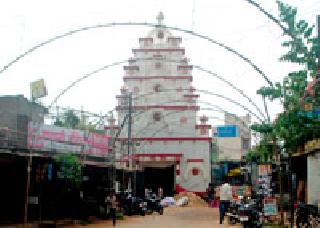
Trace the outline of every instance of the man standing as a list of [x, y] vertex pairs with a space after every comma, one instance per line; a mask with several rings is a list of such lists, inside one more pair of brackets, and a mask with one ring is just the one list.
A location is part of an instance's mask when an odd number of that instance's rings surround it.
[[160, 186], [158, 189], [158, 197], [161, 199], [163, 199], [163, 188]]
[[220, 190], [220, 203], [219, 208], [220, 220], [220, 224], [223, 224], [224, 220], [225, 213], [228, 209], [230, 202], [233, 198], [232, 193], [232, 188], [230, 184], [229, 184], [227, 179], [226, 179], [224, 184], [221, 185]]

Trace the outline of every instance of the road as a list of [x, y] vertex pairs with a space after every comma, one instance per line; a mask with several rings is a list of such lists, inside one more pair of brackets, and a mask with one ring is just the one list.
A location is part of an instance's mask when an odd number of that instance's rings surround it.
[[[165, 209], [164, 215], [160, 215], [156, 213], [152, 215], [142, 216], [133, 216], [127, 217], [121, 221], [117, 221], [117, 228], [181, 228], [207, 228], [222, 227], [219, 223], [218, 209], [214, 208], [202, 207], [171, 207]], [[111, 221], [98, 221], [86, 227], [112, 227]], [[228, 227], [226, 221], [224, 227]]]

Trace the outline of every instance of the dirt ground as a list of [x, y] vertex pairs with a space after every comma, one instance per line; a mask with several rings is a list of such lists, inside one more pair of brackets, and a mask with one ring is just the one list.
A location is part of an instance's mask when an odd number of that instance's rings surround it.
[[[152, 215], [140, 216], [133, 216], [127, 217], [123, 220], [117, 221], [116, 228], [204, 228], [225, 227], [229, 227], [226, 221], [224, 226], [219, 225], [219, 220], [218, 209], [214, 208], [202, 207], [170, 207], [165, 209], [164, 215], [160, 215], [156, 213]], [[86, 227], [112, 227], [112, 221], [100, 221], [93, 224], [92, 223]]]

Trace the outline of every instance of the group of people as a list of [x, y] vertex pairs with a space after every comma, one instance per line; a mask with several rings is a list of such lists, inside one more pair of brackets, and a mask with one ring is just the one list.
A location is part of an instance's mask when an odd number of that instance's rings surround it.
[[[144, 194], [145, 198], [146, 198], [150, 197], [153, 192], [154, 191], [150, 188], [145, 188], [145, 196]], [[164, 193], [163, 194], [163, 189], [160, 185], [160, 187], [158, 187], [157, 196], [158, 198], [163, 199]]]
[[[229, 181], [227, 178], [223, 181], [225, 182], [220, 186], [219, 201], [219, 220], [220, 224], [223, 224], [226, 211], [227, 211], [230, 204], [230, 202], [233, 198], [232, 188], [230, 184], [229, 185]], [[208, 197], [208, 201], [209, 205], [212, 205], [212, 203], [215, 199], [215, 190], [212, 184], [210, 183], [207, 190]]]

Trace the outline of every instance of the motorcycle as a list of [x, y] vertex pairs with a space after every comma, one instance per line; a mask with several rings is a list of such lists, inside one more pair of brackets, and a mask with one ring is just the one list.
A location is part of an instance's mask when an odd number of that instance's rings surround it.
[[257, 200], [251, 199], [249, 199], [242, 202], [239, 208], [239, 220], [241, 224], [242, 224], [244, 228], [256, 228], [262, 227], [262, 214], [259, 209], [259, 204]]
[[228, 223], [233, 225], [240, 222], [239, 217], [239, 208], [241, 204], [241, 201], [237, 200], [232, 200], [234, 201], [231, 201], [229, 206], [228, 208], [228, 212], [226, 214], [228, 217]]
[[300, 203], [298, 206], [296, 213], [296, 223], [297, 227], [305, 227], [316, 228], [319, 226], [320, 218], [319, 212], [317, 207], [313, 205]]
[[157, 194], [152, 194], [151, 196], [147, 196], [145, 199], [145, 200], [147, 204], [147, 212], [151, 214], [155, 211], [159, 213], [161, 215], [163, 215], [164, 209], [162, 205], [160, 203], [160, 199], [155, 195]]
[[147, 211], [147, 203], [139, 197], [133, 196], [131, 194], [127, 194], [126, 196], [122, 198], [121, 203], [122, 208], [125, 215], [140, 215], [145, 216], [145, 215]]

